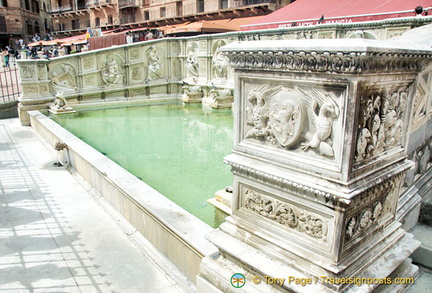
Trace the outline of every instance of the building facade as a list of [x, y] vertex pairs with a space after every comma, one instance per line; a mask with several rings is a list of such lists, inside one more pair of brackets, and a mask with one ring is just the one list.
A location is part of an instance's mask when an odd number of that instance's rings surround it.
[[243, 17], [262, 15], [266, 14], [291, 2], [290, 0], [177, 0], [92, 0], [88, 1], [82, 0], [51, 0], [52, 31], [54, 35], [61, 37], [84, 33], [87, 27], [100, 27], [103, 31], [121, 27], [127, 29], [145, 27], [157, 28], [161, 26], [178, 24], [190, 21]]
[[36, 34], [43, 36], [50, 32], [51, 21], [50, 8], [51, 3], [46, 0], [0, 0], [0, 43], [3, 49], [7, 45], [12, 46], [16, 46], [16, 42], [22, 37], [25, 43], [30, 42], [35, 35]]

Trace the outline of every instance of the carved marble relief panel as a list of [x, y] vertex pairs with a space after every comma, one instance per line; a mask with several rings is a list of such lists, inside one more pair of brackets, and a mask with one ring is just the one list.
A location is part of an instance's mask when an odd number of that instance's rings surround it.
[[22, 65], [21, 67], [20, 65], [21, 77], [24, 79], [33, 79], [37, 77], [36, 74], [36, 66], [32, 65]]
[[186, 67], [186, 77], [191, 78], [198, 77], [199, 73], [198, 52], [198, 47], [197, 43], [192, 42], [187, 45], [186, 54], [185, 69]]
[[244, 142], [252, 141], [288, 151], [306, 154], [312, 154], [323, 158], [334, 159], [335, 155], [335, 146], [340, 143], [335, 143], [335, 136], [341, 135], [341, 130], [336, 130], [338, 124], [341, 119], [341, 106], [346, 87], [329, 86], [325, 89], [313, 87], [301, 83], [283, 82], [285, 83], [255, 85], [251, 84], [245, 85], [248, 89], [244, 98], [243, 129], [242, 138]]
[[46, 80], [48, 78], [47, 71], [47, 67], [44, 65], [40, 66], [38, 66], [38, 79], [41, 80]]
[[115, 86], [119, 85], [123, 85], [125, 76], [124, 74], [124, 70], [123, 66], [124, 62], [123, 58], [118, 54], [114, 53], [110, 53], [112, 54], [107, 54], [100, 57], [100, 59], [98, 63], [101, 80], [103, 85], [107, 87]]
[[164, 60], [165, 52], [160, 48], [153, 45], [151, 46], [145, 50], [145, 66], [147, 75], [146, 78], [147, 81], [159, 80], [165, 77], [165, 69], [164, 71], [165, 64]]
[[76, 75], [77, 71], [73, 65], [68, 63], [57, 63], [50, 68], [51, 74], [51, 82], [54, 90], [60, 92], [75, 92], [77, 89], [77, 84]]
[[354, 242], [364, 235], [375, 229], [379, 229], [380, 226], [386, 225], [388, 221], [394, 219], [395, 210], [403, 174], [399, 174], [391, 178], [374, 186], [358, 196], [360, 203], [355, 207], [361, 206], [348, 214], [345, 223], [345, 235], [344, 246], [348, 245], [352, 242]]
[[300, 233], [304, 236], [326, 243], [329, 239], [329, 227], [331, 224], [331, 220], [328, 216], [324, 216], [311, 211], [303, 206], [278, 199], [266, 192], [243, 185], [240, 189], [240, 209], [265, 218], [271, 221], [272, 223], [277, 224], [286, 229]]
[[411, 126], [411, 132], [415, 131], [419, 127], [427, 120], [429, 116], [432, 111], [432, 92], [431, 88], [432, 80], [432, 71], [427, 72], [419, 75], [417, 81], [417, 89], [414, 96], [413, 103]]
[[407, 86], [389, 91], [383, 90], [369, 92], [365, 91], [360, 101], [360, 110], [356, 144], [356, 148], [355, 159], [357, 163], [369, 158], [374, 157], [385, 151], [395, 147], [401, 145], [404, 131], [405, 112], [407, 107], [408, 93]]
[[218, 40], [213, 44], [212, 53], [212, 77], [218, 79], [226, 79], [228, 74], [228, 69], [229, 61], [228, 57], [221, 52], [220, 49], [223, 46], [227, 43], [223, 40]]
[[139, 48], [134, 48], [129, 50], [129, 57], [131, 62], [134, 63], [136, 61], [141, 59], [140, 56], [140, 52]]
[[86, 57], [82, 58], [82, 63], [83, 69], [84, 71], [88, 71], [95, 70], [96, 69], [94, 56], [88, 56], [90, 57]]
[[130, 66], [130, 82], [131, 84], [136, 83], [141, 83], [145, 80], [144, 75], [144, 70], [142, 65], [133, 65], [135, 66]]

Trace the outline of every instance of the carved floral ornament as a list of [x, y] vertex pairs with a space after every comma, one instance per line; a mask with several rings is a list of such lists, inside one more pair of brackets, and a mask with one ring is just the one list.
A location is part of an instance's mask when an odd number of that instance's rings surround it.
[[298, 87], [288, 89], [281, 86], [273, 86], [266, 84], [255, 87], [247, 97], [248, 103], [246, 107], [246, 124], [250, 126], [246, 130], [245, 139], [256, 139], [272, 145], [286, 149], [299, 149], [305, 152], [311, 149], [321, 155], [328, 157], [334, 157], [333, 143], [332, 139], [333, 125], [334, 120], [338, 118], [340, 111], [337, 102], [337, 98], [334, 93], [321, 91], [313, 88], [305, 89]]
[[245, 187], [244, 194], [243, 207], [257, 214], [261, 215], [289, 228], [326, 242], [327, 241], [328, 227], [328, 223], [321, 217], [317, 215], [299, 208], [293, 205], [286, 203], [280, 201], [256, 191], [246, 188]]
[[371, 94], [361, 99], [359, 122], [356, 147], [356, 162], [360, 162], [367, 158], [372, 157], [384, 151], [401, 144], [402, 135], [404, 126], [404, 116], [407, 105], [408, 92], [407, 89], [399, 89], [401, 90], [389, 93], [379, 93]]
[[[362, 194], [357, 198], [362, 202], [366, 200], [371, 201], [366, 206], [358, 211], [348, 219], [345, 231], [345, 239], [350, 240], [366, 231], [370, 227], [381, 219], [384, 215], [392, 213], [391, 206], [392, 195], [394, 195], [395, 189], [402, 178], [404, 173], [401, 173], [380, 183]], [[356, 204], [361, 204], [360, 202]]]
[[309, 52], [303, 51], [290, 51], [286, 52], [280, 51], [253, 51], [249, 52], [239, 51], [232, 51], [230, 52], [225, 52], [230, 61], [230, 65], [236, 68], [258, 68], [283, 69], [305, 71], [352, 73], [363, 72], [384, 72], [401, 70], [408, 71], [417, 71], [424, 68], [427, 60], [430, 56], [426, 54], [400, 53], [376, 53], [354, 52], [319, 52], [313, 51]]

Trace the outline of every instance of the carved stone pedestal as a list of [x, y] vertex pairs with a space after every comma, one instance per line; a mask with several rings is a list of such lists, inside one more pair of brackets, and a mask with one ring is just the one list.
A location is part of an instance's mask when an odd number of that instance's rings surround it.
[[232, 154], [225, 158], [234, 173], [233, 215], [207, 238], [219, 248], [219, 254], [204, 258], [197, 281], [198, 292], [262, 292], [283, 291], [306, 292], [336, 292], [381, 290], [391, 292], [403, 290], [414, 279], [402, 279], [403, 285], [399, 278], [413, 278], [418, 270], [407, 258], [420, 244], [403, 230], [395, 219], [399, 194], [405, 174], [412, 165], [406, 158], [404, 147], [410, 114], [414, 80], [432, 55], [431, 51], [405, 48], [401, 44], [364, 40], [326, 40], [325, 45], [319, 40], [295, 41], [244, 42], [230, 45], [223, 48], [235, 70], [236, 85], [235, 112], [235, 145]]

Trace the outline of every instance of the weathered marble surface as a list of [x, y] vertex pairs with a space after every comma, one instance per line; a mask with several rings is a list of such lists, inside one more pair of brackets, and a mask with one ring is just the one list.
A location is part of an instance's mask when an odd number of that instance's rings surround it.
[[414, 164], [405, 158], [412, 115], [410, 106], [414, 98], [416, 78], [419, 72], [426, 69], [432, 57], [432, 50], [427, 47], [414, 47], [390, 41], [354, 40], [317, 40], [249, 42], [232, 43], [222, 48], [235, 70], [236, 93], [235, 100], [235, 142], [233, 153], [225, 158], [234, 175], [233, 213], [219, 229], [207, 236], [219, 249], [220, 255], [206, 258], [202, 264], [198, 284], [199, 292], [210, 290], [229, 291], [229, 278], [222, 272], [239, 272], [245, 275], [249, 284], [243, 291], [256, 290], [260, 292], [275, 289], [271, 284], [253, 285], [252, 276], [281, 278], [291, 276], [316, 280], [313, 285], [303, 287], [287, 282], [278, 287], [281, 291], [312, 292], [340, 292], [346, 290], [372, 291], [380, 284], [370, 284], [357, 287], [351, 284], [332, 284], [324, 281], [320, 276], [329, 278], [394, 277], [413, 277], [417, 269], [405, 260], [420, 244], [402, 229], [396, 219], [397, 204], [406, 173]]

